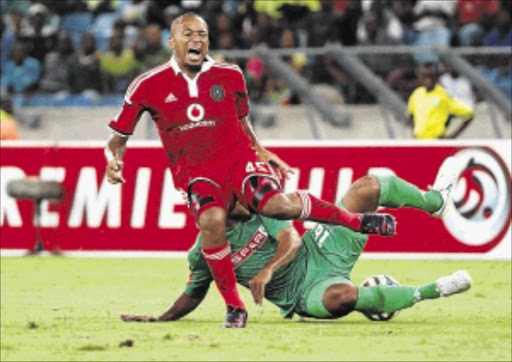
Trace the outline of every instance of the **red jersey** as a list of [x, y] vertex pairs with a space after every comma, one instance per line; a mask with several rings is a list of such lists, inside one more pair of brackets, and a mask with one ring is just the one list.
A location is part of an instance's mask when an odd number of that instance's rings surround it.
[[227, 63], [214, 61], [210, 56], [206, 58], [199, 73], [192, 80], [180, 69], [174, 57], [170, 61], [148, 71], [136, 78], [127, 89], [122, 110], [109, 125], [114, 131], [126, 136], [131, 135], [142, 113], [147, 110], [155, 122], [164, 148], [168, 155], [172, 171], [179, 187], [185, 186], [189, 175], [197, 175], [201, 170], [211, 167], [213, 163], [225, 161], [235, 155], [253, 153], [250, 139], [245, 132], [239, 119], [249, 113], [249, 100], [242, 71], [238, 66]]

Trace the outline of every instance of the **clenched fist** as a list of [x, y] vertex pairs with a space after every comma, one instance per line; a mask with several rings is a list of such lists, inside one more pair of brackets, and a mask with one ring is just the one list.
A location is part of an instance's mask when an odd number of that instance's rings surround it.
[[125, 179], [121, 176], [122, 169], [124, 165], [123, 161], [119, 159], [112, 159], [107, 165], [106, 169], [107, 177], [108, 181], [113, 184], [124, 183], [125, 183]]

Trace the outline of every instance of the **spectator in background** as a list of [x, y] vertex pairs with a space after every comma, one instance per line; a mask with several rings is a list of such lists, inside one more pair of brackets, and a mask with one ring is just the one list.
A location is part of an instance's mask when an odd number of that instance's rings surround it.
[[363, 15], [358, 24], [357, 31], [357, 40], [359, 45], [368, 45], [372, 44], [379, 45], [386, 45], [402, 43], [403, 35], [403, 29], [400, 22], [393, 12], [388, 9], [383, 7], [379, 1], [373, 1], [369, 11]]
[[398, 61], [399, 67], [391, 72], [390, 73], [387, 78], [387, 83], [390, 88], [396, 92], [403, 100], [407, 101], [412, 93], [418, 86], [418, 80], [417, 75], [415, 69], [415, 63], [413, 58], [407, 55], [403, 55], [405, 56], [400, 57]]
[[70, 92], [75, 94], [80, 93], [93, 98], [97, 98], [101, 89], [101, 75], [99, 59], [100, 59], [100, 53], [96, 49], [96, 42], [94, 36], [90, 33], [86, 33], [82, 36], [81, 47], [70, 59], [68, 83]]
[[338, 19], [336, 26], [336, 39], [343, 45], [348, 46], [352, 46], [357, 44], [357, 38], [356, 36], [358, 23], [360, 18], [363, 14], [361, 2], [360, 0], [346, 0], [344, 10], [342, 15]]
[[496, 20], [496, 25], [485, 37], [483, 42], [485, 46], [512, 46], [512, 32], [510, 15], [506, 10], [501, 10], [497, 13]]
[[120, 4], [120, 0], [86, 0], [86, 3], [88, 11], [91, 12], [94, 17], [98, 16], [100, 14], [107, 13], [111, 13], [116, 11]]
[[8, 8], [7, 15], [3, 19], [8, 30], [10, 30], [18, 39], [28, 26], [29, 27], [28, 19], [25, 18], [26, 11], [30, 5], [30, 4], [27, 0], [26, 5], [28, 6], [20, 6], [20, 4], [24, 4], [24, 2], [20, 2], [19, 1], [7, 3], [14, 5], [9, 7]]
[[167, 47], [163, 47], [161, 43], [161, 31], [157, 24], [151, 24], [146, 27], [140, 35], [135, 43], [134, 48], [135, 55], [138, 63], [135, 73], [142, 73], [158, 65], [168, 61], [170, 58], [171, 54]]
[[458, 30], [457, 33], [459, 40], [461, 46], [476, 46], [481, 45], [486, 30], [490, 28], [495, 15], [498, 11], [500, 5], [498, 0], [458, 0], [456, 10]]
[[473, 88], [470, 82], [466, 77], [462, 76], [452, 67], [448, 64], [444, 63], [444, 72], [439, 79], [440, 85], [447, 91], [449, 95], [463, 102], [472, 108], [474, 108], [476, 98], [474, 93]]
[[264, 44], [268, 46], [273, 46], [279, 41], [276, 39], [277, 29], [278, 29], [274, 21], [268, 14], [264, 13], [257, 13], [256, 24], [243, 33], [241, 42], [243, 48], [250, 48], [256, 46], [260, 44]]
[[[297, 94], [293, 93], [286, 84], [280, 77], [269, 76], [266, 86], [266, 103], [276, 105], [300, 104], [301, 101]], [[302, 53], [296, 53], [291, 56], [286, 56], [282, 59], [300, 75], [303, 75], [305, 71], [307, 63], [307, 57]], [[297, 40], [293, 31], [286, 27], [282, 32], [279, 41], [279, 48], [296, 48]]]
[[171, 6], [177, 8], [179, 13], [180, 9], [178, 5], [169, 5], [169, 1], [150, 0], [147, 5], [146, 18], [146, 24], [156, 24], [163, 29], [167, 27], [167, 23], [165, 17], [166, 17], [165, 10]]
[[70, 60], [73, 55], [74, 51], [73, 45], [71, 37], [67, 32], [61, 31], [58, 36], [57, 49], [47, 54], [43, 64], [43, 75], [40, 84], [40, 90], [46, 93], [52, 93], [64, 91], [67, 91], [68, 87], [69, 66]]
[[[473, 109], [468, 105], [451, 97], [442, 86], [438, 84], [438, 78], [439, 74], [436, 63], [424, 63], [420, 69], [419, 76], [420, 87], [413, 92], [409, 100], [407, 112], [409, 116], [413, 130], [414, 136], [418, 139], [455, 138], [468, 126], [474, 115]], [[463, 122], [456, 129], [447, 135], [447, 128], [453, 117], [459, 117]]]
[[409, 45], [414, 43], [416, 37], [416, 33], [413, 26], [415, 20], [415, 16], [413, 12], [414, 4], [414, 0], [392, 0], [392, 8], [393, 12], [396, 17], [400, 22], [403, 30], [403, 40], [405, 44]]
[[221, 12], [221, 13], [217, 14], [211, 34], [212, 37], [211, 42], [211, 47], [214, 49], [222, 49], [220, 46], [220, 38], [226, 34], [230, 35], [233, 45], [237, 47], [239, 42], [237, 38], [231, 18], [227, 14]]
[[333, 2], [329, 0], [320, 0], [321, 7], [319, 11], [313, 12], [309, 15], [307, 28], [308, 30], [308, 46], [315, 47], [319, 47], [323, 46], [328, 42], [335, 41], [335, 34], [336, 24], [338, 17], [333, 11]]
[[2, 67], [1, 80], [1, 86], [2, 90], [6, 90], [12, 93], [21, 94], [30, 92], [36, 89], [40, 74], [40, 64], [38, 60], [28, 56], [24, 44], [18, 41], [14, 46], [12, 60], [7, 61], [6, 65]]
[[0, 23], [1, 29], [1, 46], [0, 44], [1, 67], [3, 68], [9, 59], [13, 47], [16, 41], [16, 38], [13, 32], [9, 29], [7, 27], [2, 18]]
[[23, 28], [19, 38], [28, 45], [28, 51], [30, 56], [37, 59], [38, 61], [42, 63], [47, 53], [48, 53], [56, 47], [57, 32], [57, 28], [46, 24], [46, 20], [48, 16], [48, 11], [47, 7], [39, 3], [32, 4], [26, 13], [29, 19], [29, 27]]
[[13, 110], [12, 103], [9, 96], [8, 96], [7, 92], [2, 91], [1, 97], [0, 110], [0, 140], [4, 141], [7, 140], [16, 140], [20, 139], [17, 128], [17, 123], [13, 115]]
[[123, 33], [119, 31], [112, 32], [109, 42], [109, 50], [100, 57], [100, 67], [103, 73], [103, 92], [108, 93], [114, 92], [117, 93], [124, 93], [134, 73], [137, 63], [133, 50], [129, 48], [123, 49]]
[[[401, 44], [402, 40], [403, 32], [397, 18], [388, 10], [377, 7], [369, 11], [362, 17], [358, 26], [357, 36], [359, 45], [369, 46], [376, 45], [394, 45]], [[360, 57], [372, 70], [380, 76], [385, 78], [393, 66], [394, 58], [393, 54], [365, 54]]]
[[[446, 47], [450, 45], [451, 35], [450, 27], [455, 10], [456, 3], [452, 1], [424, 0], [418, 0], [413, 9], [417, 17], [414, 27], [417, 32], [416, 38], [413, 45], [420, 46], [444, 46]], [[423, 52], [419, 53], [415, 53], [415, 58], [418, 63], [431, 62], [438, 62], [438, 56], [433, 52]]]
[[268, 77], [265, 71], [265, 67], [263, 61], [259, 57], [255, 56], [247, 60], [245, 67], [244, 73], [246, 77], [246, 84], [249, 96], [252, 101], [260, 103], [264, 101], [265, 92], [266, 88], [266, 84]]
[[141, 28], [146, 25], [146, 17], [149, 4], [149, 0], [130, 0], [132, 1], [122, 8], [120, 14], [120, 18], [127, 26], [131, 26]]
[[254, 8], [254, 0], [241, 0], [237, 8], [237, 13], [233, 16], [234, 27], [240, 36], [240, 44], [242, 48], [248, 48], [251, 46], [248, 42], [250, 31], [256, 26], [258, 14]]

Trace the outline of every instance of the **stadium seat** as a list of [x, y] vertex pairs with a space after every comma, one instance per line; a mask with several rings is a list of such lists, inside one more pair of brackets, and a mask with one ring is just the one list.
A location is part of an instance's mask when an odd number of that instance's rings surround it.
[[67, 15], [62, 18], [60, 25], [60, 29], [68, 31], [70, 33], [73, 43], [76, 48], [80, 47], [80, 43], [82, 36], [85, 32], [89, 31], [92, 24], [93, 18], [91, 13], [85, 12], [79, 13], [72, 13]]
[[97, 16], [92, 25], [91, 30], [94, 35], [96, 39], [98, 49], [103, 51], [107, 50], [108, 46], [108, 42], [111, 35], [115, 20], [116, 20], [118, 15], [115, 13], [104, 13]]
[[510, 72], [504, 73], [498, 69], [480, 68], [480, 74], [486, 78], [492, 83], [506, 95], [510, 98], [512, 97], [512, 79], [510, 76]]

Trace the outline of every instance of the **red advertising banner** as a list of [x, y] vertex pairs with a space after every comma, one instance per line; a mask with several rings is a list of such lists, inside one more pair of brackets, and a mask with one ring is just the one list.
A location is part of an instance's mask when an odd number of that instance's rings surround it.
[[[33, 249], [36, 232], [33, 222], [34, 204], [31, 200], [13, 199], [7, 195], [7, 185], [9, 181], [30, 176], [61, 182], [65, 190], [64, 198], [58, 202], [44, 201], [41, 206], [42, 239], [46, 250], [76, 251], [186, 251], [193, 243], [198, 231], [182, 195], [174, 189], [165, 154], [157, 141], [151, 142], [132, 142], [125, 157], [124, 176], [127, 182], [123, 185], [110, 185], [105, 177], [105, 159], [103, 153], [103, 143], [46, 144], [42, 143], [3, 143], [1, 149], [1, 208], [0, 223], [1, 249]], [[354, 181], [367, 174], [394, 174], [424, 189], [433, 183], [438, 169], [446, 157], [455, 155], [461, 165], [458, 181], [453, 193], [454, 206], [444, 219], [437, 219], [422, 211], [409, 209], [386, 210], [396, 216], [398, 224], [396, 237], [371, 237], [366, 251], [372, 253], [453, 253], [476, 254], [510, 251], [510, 201], [511, 197], [510, 154], [511, 141], [507, 140], [443, 143], [380, 142], [376, 143], [276, 143], [268, 147], [296, 169], [296, 174], [285, 183], [285, 190], [308, 189], [314, 194], [328, 201], [339, 200]], [[311, 225], [296, 222], [300, 231]]]

